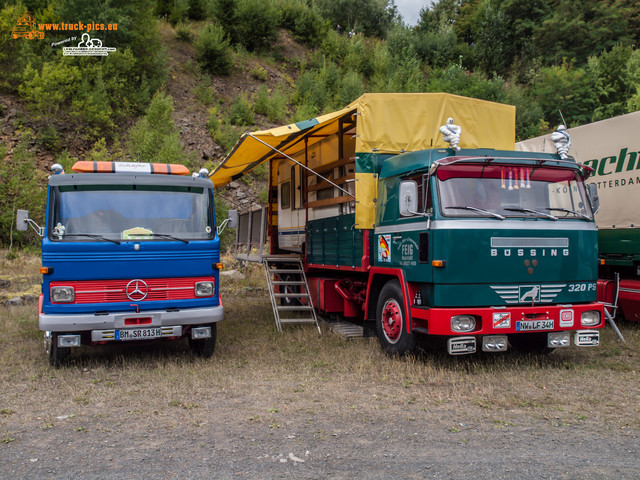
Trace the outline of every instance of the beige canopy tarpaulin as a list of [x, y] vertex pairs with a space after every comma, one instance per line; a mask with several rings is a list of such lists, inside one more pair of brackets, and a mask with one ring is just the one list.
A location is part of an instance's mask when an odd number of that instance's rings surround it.
[[[640, 111], [566, 130], [571, 135], [571, 148], [569, 152], [577, 161], [594, 169], [589, 181], [597, 184], [601, 207], [596, 216], [597, 228], [637, 228], [639, 223], [638, 208], [640, 201]], [[517, 143], [516, 149], [522, 151], [555, 153], [555, 147], [548, 134]]]
[[376, 182], [373, 169], [376, 156], [381, 154], [398, 153], [434, 148], [449, 147], [442, 139], [439, 129], [451, 117], [462, 129], [460, 148], [488, 148], [514, 150], [515, 141], [515, 107], [507, 105], [442, 93], [369, 93], [363, 95], [343, 109], [312, 119], [267, 130], [243, 134], [237, 143], [218, 168], [212, 173], [211, 178], [216, 187], [223, 186], [249, 172], [262, 163], [282, 154], [294, 156], [332, 134], [340, 133], [345, 122], [356, 121], [356, 169], [355, 174], [356, 228], [372, 228], [374, 221], [374, 200], [376, 196]]

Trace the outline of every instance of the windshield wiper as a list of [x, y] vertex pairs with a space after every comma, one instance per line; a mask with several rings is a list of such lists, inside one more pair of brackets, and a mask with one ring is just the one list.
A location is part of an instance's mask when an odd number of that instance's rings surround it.
[[187, 240], [167, 234], [159, 233], [131, 233], [130, 236], [140, 236], [147, 237], [147, 236], [164, 238], [184, 242], [182, 243], [188, 244], [189, 242]]
[[96, 234], [82, 233], [66, 233], [61, 237], [76, 236], [80, 236], [92, 238], [96, 239], [111, 242], [120, 245], [120, 241], [108, 238], [104, 236]]
[[519, 208], [506, 207], [502, 210], [510, 211], [527, 213], [534, 214], [547, 218], [554, 220], [559, 220], [556, 216], [535, 210], [526, 208]]
[[587, 220], [591, 220], [592, 219], [588, 216], [580, 212], [574, 210], [563, 208], [546, 208], [546, 210], [553, 211], [560, 211], [568, 213], [572, 213], [582, 218]]
[[496, 213], [486, 210], [470, 206], [448, 206], [447, 209], [461, 209], [473, 211], [486, 214], [492, 216], [501, 220], [505, 220], [505, 217]]

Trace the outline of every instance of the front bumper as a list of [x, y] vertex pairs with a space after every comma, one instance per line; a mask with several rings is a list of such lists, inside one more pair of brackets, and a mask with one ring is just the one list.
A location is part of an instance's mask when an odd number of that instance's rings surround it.
[[128, 320], [143, 318], [151, 320], [140, 327], [158, 327], [181, 326], [199, 325], [217, 322], [222, 320], [224, 316], [224, 309], [221, 305], [216, 307], [192, 308], [175, 311], [158, 310], [144, 311], [139, 313], [133, 312], [123, 312], [100, 314], [39, 314], [39, 327], [40, 331], [63, 332], [76, 332], [130, 328], [135, 325], [124, 323]]
[[[411, 314], [414, 327], [426, 327], [429, 334], [447, 336], [460, 335], [518, 334], [523, 333], [591, 329], [604, 327], [604, 317], [603, 304], [596, 302], [591, 303], [568, 305], [548, 305], [501, 307], [453, 308], [436, 307], [432, 308], [411, 307]], [[451, 327], [451, 317], [458, 315], [470, 315], [476, 317], [476, 326], [474, 330], [467, 332], [454, 331]], [[599, 311], [600, 315], [600, 323], [589, 327], [581, 325], [580, 320], [582, 313], [591, 310]], [[519, 330], [522, 321], [531, 322], [536, 320], [553, 322], [552, 327], [548, 324], [543, 330]]]

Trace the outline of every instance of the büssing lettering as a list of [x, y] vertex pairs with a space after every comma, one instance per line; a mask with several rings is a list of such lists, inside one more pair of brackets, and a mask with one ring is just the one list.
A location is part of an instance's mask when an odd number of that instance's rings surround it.
[[[558, 257], [559, 250], [555, 248], [518, 249], [514, 250], [509, 248], [497, 249], [499, 248], [493, 248], [489, 250], [492, 257], [502, 256], [507, 257], [514, 256], [523, 257], [526, 255], [533, 257], [539, 256], [544, 257], [548, 256], [553, 257]], [[566, 257], [570, 255], [569, 249], [562, 249], [560, 252], [562, 256]]]

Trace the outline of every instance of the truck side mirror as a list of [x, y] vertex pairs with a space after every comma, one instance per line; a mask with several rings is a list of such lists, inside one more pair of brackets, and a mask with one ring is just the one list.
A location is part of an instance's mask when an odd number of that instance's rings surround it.
[[597, 185], [594, 183], [588, 184], [589, 194], [589, 199], [594, 216], [599, 210], [600, 204]]
[[44, 234], [44, 229], [38, 225], [35, 221], [29, 218], [29, 215], [27, 210], [18, 209], [16, 215], [16, 229], [19, 231], [28, 231], [29, 224], [41, 238]]
[[228, 220], [227, 227], [230, 228], [236, 228], [238, 224], [238, 211], [234, 209], [228, 211]]
[[28, 229], [28, 220], [29, 216], [27, 210], [18, 209], [17, 211], [16, 218], [16, 229], [19, 231], [27, 231]]
[[412, 180], [407, 180], [400, 183], [399, 194], [399, 211], [401, 216], [412, 216], [417, 215], [417, 183]]
[[220, 225], [216, 227], [216, 231], [218, 236], [223, 232], [225, 228], [229, 227], [230, 228], [236, 228], [238, 224], [238, 214], [237, 210], [228, 210], [228, 216]]

